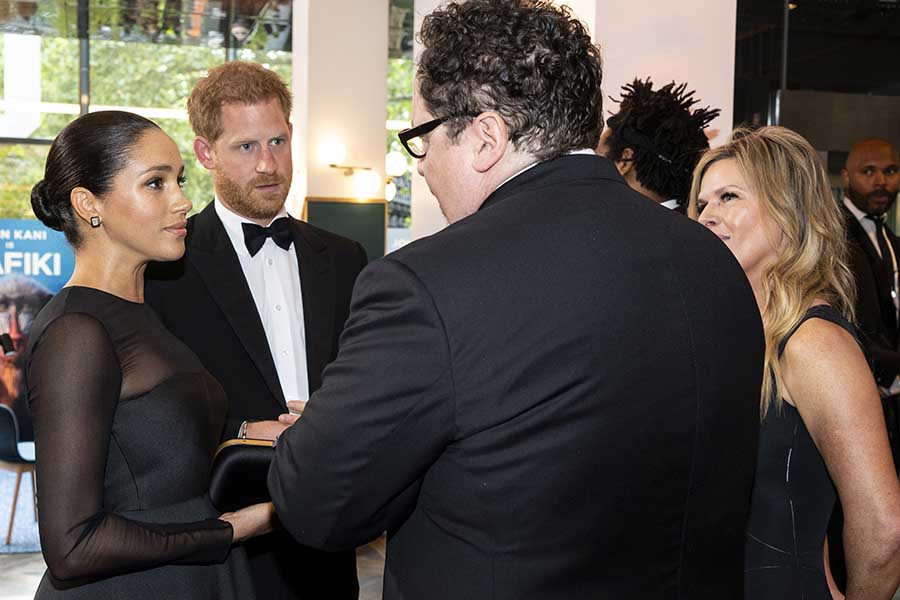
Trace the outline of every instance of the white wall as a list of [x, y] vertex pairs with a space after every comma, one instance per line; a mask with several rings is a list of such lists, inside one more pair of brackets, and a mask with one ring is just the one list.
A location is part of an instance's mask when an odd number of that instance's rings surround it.
[[718, 132], [711, 142], [718, 145], [726, 139], [732, 128], [736, 19], [736, 0], [596, 0], [594, 41], [600, 44], [604, 63], [603, 86], [604, 96], [604, 112], [617, 110], [614, 102], [608, 100], [607, 96], [619, 97], [621, 86], [637, 77], [652, 77], [655, 84], [663, 85], [673, 80], [687, 83], [701, 102], [699, 106], [708, 105], [722, 109], [721, 115], [710, 124], [710, 132]]
[[[319, 162], [316, 149], [327, 137], [338, 137], [347, 148], [344, 164], [372, 168], [384, 181], [385, 131], [387, 85], [388, 27], [388, 0], [294, 0], [293, 27], [293, 67], [294, 179], [289, 206], [292, 213], [299, 214], [304, 197], [354, 197], [353, 179]], [[373, 197], [384, 198], [383, 185]]]

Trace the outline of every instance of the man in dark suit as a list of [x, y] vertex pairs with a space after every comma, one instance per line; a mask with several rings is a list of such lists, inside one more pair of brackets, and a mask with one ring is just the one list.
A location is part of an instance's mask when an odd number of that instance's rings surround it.
[[867, 348], [872, 358], [878, 383], [886, 391], [900, 392], [900, 383], [895, 384], [900, 373], [900, 350], [898, 346], [898, 310], [897, 259], [900, 254], [900, 241], [884, 222], [886, 214], [895, 201], [900, 187], [900, 161], [897, 150], [888, 141], [881, 139], [867, 139], [856, 143], [850, 151], [842, 176], [845, 189], [844, 207], [858, 291], [857, 304], [857, 320], [865, 337]]
[[744, 535], [755, 456], [763, 353], [762, 325], [749, 284], [727, 247], [699, 225], [658, 207], [628, 187], [611, 162], [594, 154], [601, 128], [601, 58], [587, 31], [565, 9], [529, 0], [473, 0], [446, 4], [424, 19], [411, 129], [400, 134], [451, 226], [369, 265], [359, 277], [339, 353], [300, 420], [280, 437], [268, 483], [281, 522], [301, 543], [329, 549], [351, 548], [388, 531], [383, 597], [391, 599], [532, 598], [738, 598], [742, 593]]
[[[256, 64], [233, 62], [214, 68], [194, 88], [187, 107], [196, 138], [194, 148], [198, 159], [213, 175], [216, 199], [188, 222], [185, 257], [179, 262], [154, 265], [148, 272], [145, 298], [157, 311], [168, 328], [193, 350], [228, 393], [229, 406], [223, 438], [274, 439], [298, 418], [310, 393], [319, 388], [324, 367], [335, 357], [355, 278], [367, 261], [361, 245], [288, 216], [284, 207], [292, 175], [289, 114], [292, 97], [284, 84], [275, 74]], [[354, 549], [332, 554], [299, 546], [282, 530], [246, 543], [259, 598], [358, 598]]]
[[[900, 241], [885, 223], [886, 214], [895, 201], [900, 187], [900, 161], [897, 150], [885, 139], [871, 138], [858, 141], [851, 149], [841, 173], [845, 190], [843, 201], [850, 255], [850, 265], [857, 287], [855, 317], [882, 399], [890, 444], [895, 463], [900, 466], [900, 426], [898, 408], [900, 397], [900, 338], [898, 334], [897, 271], [897, 258], [900, 254]], [[843, 509], [838, 505], [833, 513], [828, 533], [831, 572], [839, 588], [843, 590], [847, 584], [843, 545]]]
[[693, 98], [694, 91], [686, 91], [687, 84], [672, 82], [654, 91], [652, 82], [649, 78], [645, 81], [638, 79], [623, 87], [618, 112], [607, 119], [596, 153], [611, 159], [619, 172], [630, 186], [662, 206], [685, 214], [693, 171], [702, 153], [710, 147], [705, 131], [708, 124], [719, 115], [720, 109], [692, 108], [699, 101]]

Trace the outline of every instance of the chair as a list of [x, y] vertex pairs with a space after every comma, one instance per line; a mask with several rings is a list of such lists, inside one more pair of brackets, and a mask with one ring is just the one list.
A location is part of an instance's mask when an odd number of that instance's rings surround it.
[[10, 544], [22, 475], [27, 472], [31, 474], [33, 497], [35, 509], [35, 520], [37, 516], [37, 501], [35, 491], [35, 481], [34, 442], [18, 442], [18, 426], [14, 412], [7, 405], [0, 404], [0, 468], [16, 472], [16, 480], [12, 502], [12, 508], [6, 541], [6, 545]]

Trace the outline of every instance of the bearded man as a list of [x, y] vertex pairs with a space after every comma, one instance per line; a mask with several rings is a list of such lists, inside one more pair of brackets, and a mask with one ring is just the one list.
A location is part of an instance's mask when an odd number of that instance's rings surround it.
[[844, 204], [858, 290], [857, 317], [874, 364], [876, 378], [883, 391], [900, 391], [900, 353], [898, 349], [898, 305], [897, 262], [900, 255], [900, 241], [884, 222], [887, 213], [895, 201], [900, 187], [900, 161], [897, 150], [889, 141], [873, 138], [858, 141], [850, 151], [842, 174], [845, 191]]
[[[323, 368], [337, 355], [338, 340], [349, 311], [350, 297], [356, 277], [367, 261], [363, 248], [357, 243], [289, 217], [284, 207], [292, 178], [290, 91], [276, 74], [254, 63], [230, 62], [213, 68], [194, 88], [188, 102], [189, 119], [195, 134], [194, 151], [200, 163], [212, 174], [216, 198], [201, 213], [189, 219], [185, 257], [175, 263], [157, 264], [148, 269], [145, 297], [171, 331], [186, 343], [224, 387], [230, 402], [222, 438], [274, 439], [296, 420], [310, 394], [320, 387]], [[358, 598], [354, 550], [328, 553], [298, 545], [282, 530], [250, 541], [247, 546], [259, 598]]]

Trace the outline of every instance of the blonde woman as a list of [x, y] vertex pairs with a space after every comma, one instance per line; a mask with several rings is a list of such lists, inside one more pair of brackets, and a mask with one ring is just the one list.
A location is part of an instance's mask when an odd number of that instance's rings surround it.
[[848, 575], [846, 598], [891, 598], [900, 581], [900, 490], [889, 447], [877, 389], [852, 327], [855, 290], [846, 262], [847, 250], [842, 217], [817, 153], [803, 137], [782, 127], [767, 127], [754, 131], [738, 130], [727, 145], [708, 151], [696, 166], [688, 213], [716, 234], [731, 249], [750, 281], [764, 324], [766, 344], [764, 381], [760, 398], [761, 424], [757, 464], [746, 543], [745, 598], [754, 600], [801, 599], [814, 600], [841, 596], [832, 581], [825, 556], [825, 533], [837, 493], [845, 511], [844, 537]]

